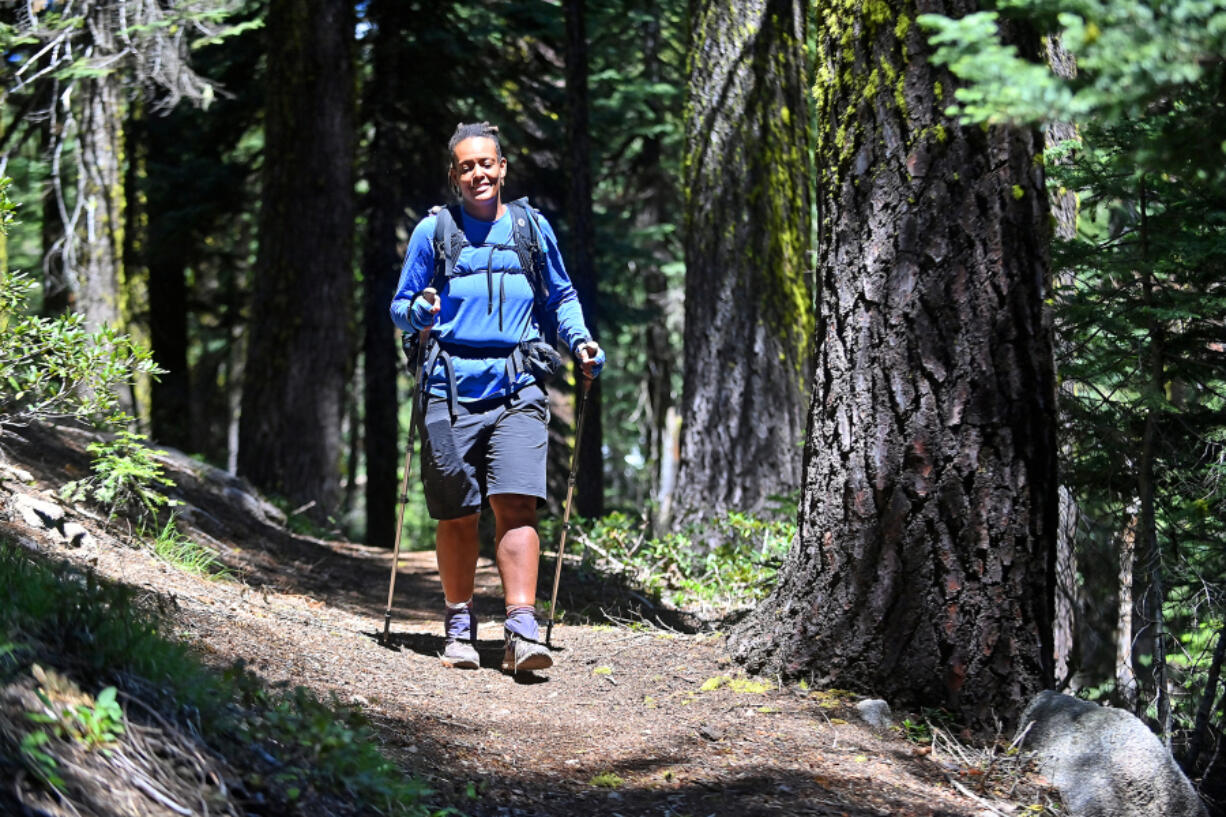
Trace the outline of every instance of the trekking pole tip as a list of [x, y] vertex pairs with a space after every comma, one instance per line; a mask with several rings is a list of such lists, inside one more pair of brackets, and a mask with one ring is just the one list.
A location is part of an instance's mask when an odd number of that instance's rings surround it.
[[386, 646], [389, 640], [390, 623], [392, 615], [390, 608], [385, 614], [385, 619], [383, 632], [381, 642]]

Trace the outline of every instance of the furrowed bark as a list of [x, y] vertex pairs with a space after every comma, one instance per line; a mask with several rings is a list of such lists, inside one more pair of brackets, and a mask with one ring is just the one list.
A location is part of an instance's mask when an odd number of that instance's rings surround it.
[[239, 435], [238, 470], [260, 488], [283, 496], [294, 506], [315, 502], [311, 514], [321, 521], [339, 501], [340, 434], [352, 339], [352, 310], [353, 153], [352, 6], [337, 0], [275, 0], [270, 6], [268, 21], [268, 82], [263, 200]]
[[800, 483], [800, 444], [803, 437], [803, 388], [813, 324], [811, 292], [806, 277], [810, 228], [810, 175], [807, 124], [804, 4], [795, 0], [707, 1], [694, 7], [685, 157], [686, 241], [685, 368], [682, 407], [681, 462], [674, 499], [675, 525], [706, 520], [729, 510], [769, 511], [772, 499], [794, 492]]
[[748, 667], [882, 695], [895, 702], [946, 706], [979, 725], [1015, 718], [1031, 695], [1052, 682], [1052, 580], [1057, 513], [1054, 379], [1048, 315], [1048, 209], [1036, 132], [959, 126], [944, 115], [954, 81], [925, 60], [929, 46], [913, 21], [923, 11], [957, 15], [972, 10], [967, 4], [834, 1], [819, 5], [818, 121], [820, 310], [798, 535], [772, 594], [733, 635], [731, 649]]

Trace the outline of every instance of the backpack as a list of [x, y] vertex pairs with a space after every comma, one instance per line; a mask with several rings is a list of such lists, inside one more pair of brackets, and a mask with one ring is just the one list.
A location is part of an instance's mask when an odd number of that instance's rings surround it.
[[[525, 197], [506, 203], [512, 219], [512, 239], [521, 267], [532, 289], [534, 298], [533, 313], [543, 337], [543, 341], [521, 341], [509, 359], [510, 370], [525, 370], [531, 372], [543, 386], [557, 371], [561, 361], [557, 349], [557, 318], [546, 309], [548, 297], [546, 261], [534, 210]], [[454, 275], [459, 256], [468, 242], [462, 228], [458, 205], [452, 207], [436, 206], [429, 212], [437, 217], [433, 242], [435, 268], [429, 286], [439, 292]], [[430, 369], [437, 358], [441, 357], [450, 382], [449, 399], [454, 414], [455, 390], [454, 375], [446, 352], [440, 350], [437, 343], [431, 342], [422, 359], [423, 368]], [[411, 376], [413, 363], [419, 357], [419, 333], [403, 333], [402, 342]], [[419, 389], [425, 387], [423, 382], [418, 384]]]
[[[505, 204], [510, 213], [512, 221], [512, 238], [521, 266], [534, 294], [533, 312], [546, 343], [553, 348], [557, 342], [557, 319], [545, 309], [548, 298], [546, 262], [535, 211], [524, 197]], [[468, 243], [462, 228], [457, 204], [450, 207], [438, 206], [430, 210], [437, 217], [433, 242], [435, 261], [435, 269], [430, 286], [439, 292], [452, 277], [461, 251]]]

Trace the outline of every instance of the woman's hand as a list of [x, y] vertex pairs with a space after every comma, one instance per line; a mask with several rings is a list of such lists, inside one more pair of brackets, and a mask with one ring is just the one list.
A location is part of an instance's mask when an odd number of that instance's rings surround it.
[[425, 288], [413, 301], [410, 308], [408, 317], [410, 325], [415, 331], [421, 331], [429, 328], [434, 325], [435, 317], [442, 307], [436, 292], [433, 288]]
[[575, 347], [576, 357], [582, 368], [583, 373], [586, 378], [593, 380], [598, 377], [606, 361], [606, 355], [595, 340], [589, 340]]

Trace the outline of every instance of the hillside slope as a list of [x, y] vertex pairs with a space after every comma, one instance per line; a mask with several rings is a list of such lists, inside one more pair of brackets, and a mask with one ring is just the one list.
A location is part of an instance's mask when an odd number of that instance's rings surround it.
[[[501, 644], [498, 573], [486, 558], [478, 568], [481, 669], [450, 671], [440, 667], [439, 583], [431, 551], [408, 552], [400, 563], [391, 645], [380, 645], [391, 553], [351, 543], [290, 534], [275, 511], [236, 480], [177, 454], [163, 460], [181, 498], [181, 533], [216, 550], [230, 576], [211, 580], [177, 570], [154, 556], [117, 521], [109, 525], [89, 508], [64, 507], [65, 519], [89, 533], [72, 540], [21, 510], [23, 496], [56, 503], [57, 486], [86, 472], [85, 433], [29, 428], [5, 441], [7, 464], [0, 469], [0, 531], [41, 560], [62, 561], [135, 589], [166, 612], [175, 635], [219, 670], [240, 662], [267, 685], [304, 686], [320, 696], [358, 707], [371, 720], [382, 751], [410, 773], [426, 778], [437, 806], [450, 805], [472, 815], [938, 815], [953, 817], [1012, 812], [1048, 796], [1026, 777], [983, 775], [963, 758], [903, 739], [903, 729], [872, 730], [855, 717], [854, 696], [745, 678], [729, 663], [719, 634], [685, 632], [641, 623], [614, 582], [603, 583], [568, 572], [563, 579], [562, 609], [603, 609], [606, 619], [556, 626], [557, 665], [546, 673], [513, 678], [497, 670]], [[1016, 785], [1010, 801], [998, 789]]]

